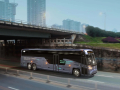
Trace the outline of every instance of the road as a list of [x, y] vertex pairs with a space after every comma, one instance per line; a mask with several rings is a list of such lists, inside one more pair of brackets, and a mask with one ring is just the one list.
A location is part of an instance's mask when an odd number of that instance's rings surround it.
[[[95, 88], [96, 83], [97, 84], [97, 88], [101, 90], [120, 90], [120, 74], [118, 73], [105, 72], [99, 71], [98, 72], [94, 77], [85, 77], [87, 76], [77, 77], [77, 78], [72, 75], [63, 73], [54, 72], [42, 70], [33, 71], [31, 70], [27, 70], [26, 68], [22, 68], [18, 66], [17, 67], [17, 63], [12, 63], [10, 67], [10, 68], [19, 69], [20, 69], [24, 71], [30, 72], [34, 72], [33, 75], [33, 77], [42, 78], [42, 79], [46, 79], [48, 77], [45, 75], [50, 75], [50, 80], [56, 81], [64, 83], [67, 83], [68, 78], [70, 78], [70, 84], [79, 86], [91, 88]], [[24, 74], [25, 75], [30, 76], [30, 73], [23, 72], [19, 72], [20, 74]], [[16, 71], [12, 72], [14, 71], [7, 71], [9, 72], [16, 73]], [[3, 63], [4, 62], [0, 62], [2, 65]], [[9, 67], [8, 63], [6, 66], [8, 65]], [[42, 75], [39, 75], [40, 74]]]
[[67, 89], [71, 90], [72, 89], [60, 87], [51, 85], [46, 83], [47, 84], [42, 83], [34, 82], [30, 80], [25, 80], [13, 77], [9, 76], [1, 75], [0, 73], [0, 90], [69, 90]]

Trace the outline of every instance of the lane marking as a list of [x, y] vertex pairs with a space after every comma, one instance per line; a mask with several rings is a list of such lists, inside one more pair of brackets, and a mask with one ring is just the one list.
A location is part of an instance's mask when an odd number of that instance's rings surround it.
[[[81, 81], [85, 83], [96, 82], [101, 83], [106, 83], [104, 82], [92, 80], [87, 80], [75, 79], [77, 81]], [[87, 81], [88, 81], [89, 82], [87, 82]]]
[[11, 87], [7, 87], [14, 90], [20, 90], [12, 87]]
[[104, 82], [92, 80], [88, 80], [87, 81], [95, 82], [102, 83], [106, 83]]
[[108, 77], [115, 78], [113, 76], [109, 76], [103, 75], [95, 75], [98, 76]]

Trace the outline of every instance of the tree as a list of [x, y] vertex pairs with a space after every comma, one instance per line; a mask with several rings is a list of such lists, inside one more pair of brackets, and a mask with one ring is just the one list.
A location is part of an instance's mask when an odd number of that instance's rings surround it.
[[85, 29], [87, 34], [92, 37], [115, 37], [113, 38], [118, 37], [120, 37], [120, 32], [115, 33], [115, 32], [110, 31], [106, 31], [101, 29], [97, 27], [89, 26], [87, 26], [86, 29]]

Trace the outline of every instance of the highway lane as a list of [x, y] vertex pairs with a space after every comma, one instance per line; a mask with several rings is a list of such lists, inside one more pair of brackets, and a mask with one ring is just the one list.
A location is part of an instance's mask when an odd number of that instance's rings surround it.
[[[37, 77], [40, 78], [45, 79], [48, 77], [44, 75], [50, 75], [50, 80], [53, 80], [65, 83], [67, 83], [67, 80], [65, 79], [70, 78], [71, 80], [71, 82], [70, 83], [75, 85], [79, 85], [87, 87], [93, 88], [95, 87], [95, 83], [98, 83], [98, 87], [102, 88], [101, 87], [101, 86], [107, 88], [105, 87], [106, 85], [108, 89], [109, 90], [108, 86], [109, 87], [111, 88], [109, 89], [114, 88], [113, 85], [116, 85], [114, 86], [118, 88], [119, 88], [120, 82], [120, 74], [118, 73], [105, 72], [99, 71], [98, 72], [94, 77], [85, 77], [87, 76], [77, 77], [77, 78], [70, 74], [68, 74], [56, 72], [51, 71], [39, 70], [36, 71], [28, 70], [25, 68], [18, 67], [14, 67], [15, 70], [16, 68], [19, 69], [29, 72], [39, 73], [37, 74], [33, 74], [33, 77]], [[22, 74], [30, 76], [30, 73], [23, 72], [21, 73], [20, 71], [20, 74]], [[42, 75], [37, 75], [39, 74], [44, 74]], [[16, 72], [17, 71], [13, 72], [16, 73]], [[11, 70], [10, 72], [12, 72]]]
[[[80, 86], [83, 88], [87, 88], [85, 87], [90, 88], [87, 90], [92, 89], [93, 90], [95, 87], [95, 83], [97, 83], [97, 86], [99, 90], [120, 90], [120, 88], [117, 86], [113, 86], [109, 84], [107, 86], [106, 83], [97, 82], [93, 81], [89, 81], [85, 80], [81, 81], [83, 80], [79, 78], [80, 79], [76, 78], [71, 78], [70, 83], [71, 85]], [[65, 78], [58, 77], [52, 76], [50, 76], [50, 82], [51, 80], [55, 81], [63, 83], [61, 84], [66, 84], [67, 83], [67, 79]], [[47, 77], [43, 75], [44, 76], [40, 75], [35, 75], [34, 73], [33, 78], [36, 77], [38, 77], [39, 80], [39, 78], [46, 79]], [[84, 79], [86, 78], [84, 77], [80, 77]], [[29, 78], [29, 77], [27, 74], [28, 78]], [[1, 72], [1, 71], [0, 70], [0, 72]], [[9, 71], [9, 73], [10, 73], [10, 72]], [[25, 73], [24, 72], [24, 74], [25, 74]], [[69, 75], [68, 76], [69, 78]], [[0, 85], [1, 85], [1, 84], [0, 83]], [[12, 85], [12, 87], [13, 87], [13, 86]]]
[[0, 90], [69, 90], [67, 89], [72, 90], [68, 88], [61, 87], [50, 85], [46, 83], [47, 84], [42, 83], [34, 82], [30, 80], [24, 80], [22, 79], [9, 76], [3, 75], [0, 74]]

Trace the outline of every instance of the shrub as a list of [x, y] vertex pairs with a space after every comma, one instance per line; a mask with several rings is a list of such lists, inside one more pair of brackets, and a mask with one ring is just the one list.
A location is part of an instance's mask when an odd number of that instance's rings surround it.
[[101, 40], [104, 42], [113, 43], [120, 43], [120, 41], [117, 40], [112, 37], [108, 37]]

